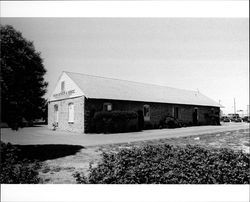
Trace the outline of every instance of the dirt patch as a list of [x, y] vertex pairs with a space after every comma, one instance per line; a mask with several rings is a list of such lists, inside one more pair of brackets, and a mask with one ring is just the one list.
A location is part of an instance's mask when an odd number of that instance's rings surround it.
[[80, 172], [87, 173], [89, 168], [90, 163], [95, 163], [101, 160], [101, 151], [94, 147], [86, 148], [82, 149], [74, 155], [72, 155], [65, 157], [52, 160], [48, 160], [43, 162], [41, 167], [39, 171], [39, 175], [42, 179], [42, 183], [59, 184], [72, 184], [76, 183], [74, 178], [73, 175], [75, 172]]

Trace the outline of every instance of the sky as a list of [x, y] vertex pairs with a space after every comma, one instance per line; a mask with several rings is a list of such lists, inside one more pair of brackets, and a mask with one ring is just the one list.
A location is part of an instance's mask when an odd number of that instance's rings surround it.
[[0, 23], [11, 25], [23, 34], [25, 38], [33, 42], [36, 50], [40, 52], [47, 70], [45, 78], [49, 83], [46, 99], [51, 94], [62, 71], [68, 71], [133, 81], [156, 84], [191, 90], [196, 90], [222, 104], [224, 113], [234, 113], [234, 97], [236, 101], [236, 110], [246, 110], [249, 103], [249, 19], [245, 18], [2, 18]]

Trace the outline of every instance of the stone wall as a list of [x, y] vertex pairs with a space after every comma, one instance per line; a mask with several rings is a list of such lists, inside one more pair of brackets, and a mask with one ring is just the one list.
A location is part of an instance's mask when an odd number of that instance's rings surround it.
[[[48, 104], [48, 126], [51, 130], [54, 127], [52, 126], [55, 121], [55, 117], [54, 106], [58, 104], [58, 129], [61, 130], [69, 131], [74, 132], [79, 132], [84, 133], [84, 97], [76, 97], [78, 98], [73, 98], [61, 100], [53, 101]], [[69, 103], [73, 103], [74, 105], [74, 122], [69, 124], [68, 120], [69, 114], [68, 116], [69, 110]]]

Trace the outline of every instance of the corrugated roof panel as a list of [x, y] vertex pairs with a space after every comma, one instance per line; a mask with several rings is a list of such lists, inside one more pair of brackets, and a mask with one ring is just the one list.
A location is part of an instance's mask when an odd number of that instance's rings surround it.
[[160, 86], [151, 84], [141, 83], [135, 82], [116, 79], [93, 76], [79, 73], [65, 72], [80, 88], [84, 93], [87, 98], [111, 99], [120, 100], [140, 101], [151, 102], [169, 103], [182, 104], [199, 105], [204, 106], [212, 106], [221, 107], [218, 103], [198, 92], [194, 91], [173, 88], [171, 87]]

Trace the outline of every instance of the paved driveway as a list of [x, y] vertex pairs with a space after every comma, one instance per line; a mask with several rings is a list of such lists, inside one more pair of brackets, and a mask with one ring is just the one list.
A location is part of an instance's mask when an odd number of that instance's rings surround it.
[[167, 129], [147, 130], [140, 132], [129, 133], [109, 134], [83, 134], [61, 131], [58, 130], [56, 131], [49, 130], [46, 126], [36, 127], [23, 128], [18, 131], [13, 131], [7, 128], [1, 129], [1, 140], [5, 142], [10, 142], [14, 144], [28, 145], [45, 144], [65, 144], [72, 145], [91, 146], [105, 144], [122, 143], [147, 140], [167, 138], [174, 138], [195, 135], [201, 135], [213, 133], [218, 133], [228, 131], [236, 130], [245, 129], [249, 128], [249, 124], [245, 123], [226, 123], [221, 126], [203, 126], [191, 127], [172, 129]]

